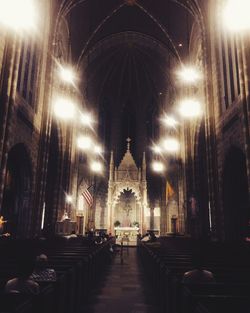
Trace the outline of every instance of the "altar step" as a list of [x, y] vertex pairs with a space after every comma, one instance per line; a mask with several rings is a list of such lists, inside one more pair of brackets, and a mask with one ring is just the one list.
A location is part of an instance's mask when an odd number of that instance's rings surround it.
[[134, 240], [130, 240], [126, 241], [128, 240], [123, 240], [123, 243], [122, 243], [121, 239], [116, 239], [116, 245], [121, 246], [123, 244], [123, 245], [124, 249], [126, 247], [136, 247], [137, 245], [137, 239], [136, 241]]

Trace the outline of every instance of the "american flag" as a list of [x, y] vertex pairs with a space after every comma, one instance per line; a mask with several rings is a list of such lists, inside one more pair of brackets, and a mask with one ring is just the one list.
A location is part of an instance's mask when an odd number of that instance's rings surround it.
[[90, 189], [93, 189], [93, 185], [90, 186], [82, 192], [82, 194], [85, 200], [89, 206], [90, 208], [93, 204], [93, 197], [90, 191]]

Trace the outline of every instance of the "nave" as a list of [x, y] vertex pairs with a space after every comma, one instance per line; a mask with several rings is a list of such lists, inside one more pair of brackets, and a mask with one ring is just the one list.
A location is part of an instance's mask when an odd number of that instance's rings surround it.
[[138, 260], [137, 248], [133, 247], [124, 247], [122, 256], [121, 253], [121, 249], [120, 247], [116, 249], [112, 264], [109, 268], [99, 286], [95, 288], [94, 293], [90, 301], [89, 305], [84, 308], [83, 312], [94, 313], [117, 313], [115, 312], [124, 313], [160, 313], [155, 292], [147, 280], [139, 259]]

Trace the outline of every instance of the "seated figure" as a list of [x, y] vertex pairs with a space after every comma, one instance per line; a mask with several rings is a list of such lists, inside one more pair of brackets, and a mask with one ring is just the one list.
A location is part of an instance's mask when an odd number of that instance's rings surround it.
[[34, 281], [31, 276], [32, 273], [34, 268], [34, 261], [29, 259], [23, 259], [18, 261], [18, 271], [19, 273], [17, 277], [10, 280], [6, 283], [5, 290], [6, 293], [17, 293], [24, 294], [35, 295], [39, 294], [39, 287], [38, 283]]
[[149, 233], [147, 233], [143, 236], [142, 237], [141, 241], [146, 242], [148, 242], [150, 240], [150, 236]]
[[52, 281], [56, 281], [56, 273], [54, 269], [48, 268], [48, 259], [46, 255], [44, 254], [42, 254], [37, 257], [36, 262], [35, 268], [31, 276], [31, 278], [35, 281], [39, 282]]
[[192, 284], [207, 283], [211, 283], [215, 282], [214, 276], [212, 272], [209, 271], [202, 268], [202, 258], [201, 254], [196, 254], [194, 257], [194, 262], [193, 260], [194, 266], [195, 268], [192, 270], [184, 273], [184, 275], [182, 281], [183, 283]]
[[201, 269], [195, 269], [185, 273], [182, 282], [185, 283], [210, 283], [215, 282], [213, 274], [209, 271]]

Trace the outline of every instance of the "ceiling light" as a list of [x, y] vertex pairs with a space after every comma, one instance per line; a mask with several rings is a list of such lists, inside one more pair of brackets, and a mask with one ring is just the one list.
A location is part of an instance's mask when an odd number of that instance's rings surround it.
[[94, 152], [97, 154], [101, 154], [102, 152], [102, 147], [97, 145], [97, 146], [94, 147]]
[[80, 116], [81, 122], [81, 124], [85, 126], [91, 126], [92, 122], [93, 124], [93, 119], [90, 113], [81, 113], [81, 118]]
[[179, 110], [182, 116], [186, 118], [191, 118], [200, 116], [202, 112], [201, 111], [201, 105], [199, 101], [192, 99], [185, 99], [180, 102], [180, 105]]
[[0, 0], [0, 23], [15, 30], [23, 30], [33, 28], [35, 25], [36, 16], [36, 12], [34, 2], [34, 0]]
[[55, 100], [54, 108], [54, 112], [57, 117], [65, 119], [70, 119], [74, 117], [76, 108], [74, 103], [69, 99], [63, 98], [59, 98]]
[[242, 31], [250, 29], [250, 20], [249, 16], [250, 8], [250, 1], [248, 0], [227, 0], [223, 10], [223, 19], [224, 23], [229, 30], [234, 31]]
[[73, 84], [75, 79], [75, 74], [71, 68], [64, 67], [60, 65], [59, 70], [59, 74], [61, 78], [63, 81], [68, 83]]
[[152, 164], [152, 167], [153, 171], [157, 172], [159, 173], [164, 171], [164, 166], [162, 162], [158, 161], [154, 161]]
[[173, 117], [166, 115], [165, 116], [162, 120], [166, 126], [170, 127], [175, 128], [175, 127], [178, 123]]
[[157, 145], [154, 145], [152, 148], [152, 149], [156, 154], [160, 154], [162, 151], [161, 147]]
[[97, 173], [102, 171], [103, 167], [101, 162], [97, 161], [93, 161], [90, 166], [90, 167], [93, 172], [97, 172]]
[[70, 195], [66, 195], [66, 202], [68, 203], [72, 203], [73, 201], [73, 197]]
[[169, 138], [164, 140], [163, 144], [165, 151], [172, 152], [176, 152], [180, 149], [180, 145], [179, 141], [174, 138]]
[[91, 141], [90, 137], [86, 136], [80, 136], [77, 140], [77, 145], [80, 149], [84, 150], [88, 150], [90, 149], [92, 144], [92, 139]]
[[198, 81], [201, 77], [201, 75], [199, 71], [194, 67], [190, 67], [192, 66], [188, 67], [183, 67], [179, 72], [178, 70], [177, 75], [182, 82], [187, 83], [194, 83]]

